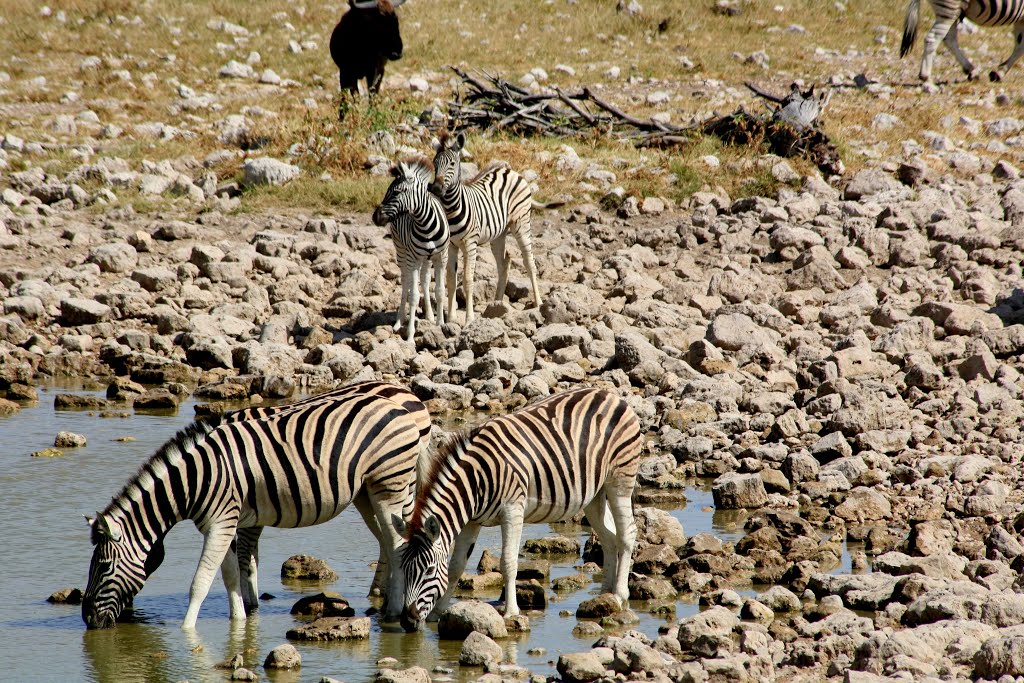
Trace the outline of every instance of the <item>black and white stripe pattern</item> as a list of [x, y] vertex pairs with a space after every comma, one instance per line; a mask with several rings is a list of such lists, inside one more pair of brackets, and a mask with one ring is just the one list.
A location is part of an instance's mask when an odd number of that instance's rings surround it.
[[431, 266], [434, 270], [435, 286], [435, 300], [438, 324], [444, 323], [444, 281], [441, 275], [447, 262], [450, 235], [447, 217], [438, 199], [427, 191], [427, 184], [433, 176], [433, 168], [426, 159], [415, 159], [399, 163], [390, 170], [394, 178], [382, 201], [373, 214], [374, 224], [381, 226], [389, 224], [401, 273], [402, 289], [400, 304], [394, 330], [399, 331], [403, 325], [407, 326], [407, 341], [413, 341], [415, 330], [415, 320], [422, 284], [426, 320], [433, 321], [434, 315], [430, 294]]
[[[507, 166], [491, 166], [466, 183], [460, 181], [461, 153], [465, 143], [464, 133], [453, 136], [442, 134], [434, 159], [435, 181], [430, 190], [440, 197], [448, 216], [452, 243], [462, 252], [464, 264], [463, 277], [467, 323], [474, 318], [474, 303], [473, 288], [478, 245], [489, 244], [497, 266], [498, 278], [494, 301], [499, 303], [504, 297], [510, 257], [506, 252], [506, 237], [511, 234], [519, 245], [531, 284], [535, 306], [540, 306], [541, 300], [532, 247], [532, 193], [526, 180]], [[457, 266], [457, 255], [452, 253], [448, 266], [448, 318], [454, 316]]]
[[628, 578], [636, 534], [631, 502], [642, 446], [640, 422], [624, 400], [605, 390], [582, 388], [551, 396], [506, 416], [495, 418], [468, 432], [457, 434], [434, 456], [428, 475], [421, 481], [412, 518], [407, 525], [397, 516], [392, 518], [396, 529], [409, 540], [399, 555], [406, 586], [402, 624], [408, 630], [415, 630], [426, 616], [441, 613], [465, 567], [481, 527], [500, 525], [502, 532], [501, 570], [506, 584], [505, 615], [519, 614], [514, 585], [523, 523], [562, 521], [584, 510], [604, 549], [604, 592], [613, 592], [622, 602], [628, 598]]
[[[322, 523], [338, 515], [350, 503], [354, 503], [381, 545], [380, 556], [389, 568], [388, 605], [396, 612], [401, 599], [401, 577], [392, 558], [402, 539], [393, 530], [389, 515], [410, 516], [420, 453], [429, 440], [430, 424], [426, 409], [408, 390], [378, 382], [366, 382], [345, 387], [285, 406], [249, 409], [193, 423], [162, 446], [91, 523], [94, 548], [87, 589], [82, 604], [83, 619], [90, 628], [110, 627], [163, 559], [163, 537], [178, 522], [191, 519], [205, 538], [182, 627], [192, 628], [219, 566], [228, 591], [231, 619], [245, 619], [245, 602], [254, 604], [256, 541], [263, 526], [293, 528]], [[252, 572], [244, 601], [238, 565]], [[241, 564], [232, 547], [237, 531]]]
[[[1014, 48], [1009, 58], [989, 74], [991, 81], [999, 81], [1024, 53], [1024, 0], [928, 0], [936, 15], [935, 23], [924, 39], [924, 52], [920, 74], [920, 79], [930, 84], [933, 61], [938, 42], [942, 40], [961, 66], [964, 72], [972, 80], [977, 77], [976, 69], [959, 48], [957, 35], [959, 23], [965, 18], [981, 26], [999, 26], [1014, 25]], [[910, 0], [906, 15], [900, 57], [905, 56], [913, 46], [920, 21], [920, 0]]]

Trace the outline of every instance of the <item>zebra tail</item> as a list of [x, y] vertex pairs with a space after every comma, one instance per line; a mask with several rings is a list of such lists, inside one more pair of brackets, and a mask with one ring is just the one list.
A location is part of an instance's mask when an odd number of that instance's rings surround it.
[[901, 59], [906, 56], [912, 48], [915, 41], [920, 19], [920, 0], [910, 0], [905, 17], [904, 30], [900, 52]]
[[532, 204], [532, 208], [537, 209], [549, 209], [558, 208], [565, 205], [567, 203], [564, 201], [554, 201], [543, 203], [531, 199]]

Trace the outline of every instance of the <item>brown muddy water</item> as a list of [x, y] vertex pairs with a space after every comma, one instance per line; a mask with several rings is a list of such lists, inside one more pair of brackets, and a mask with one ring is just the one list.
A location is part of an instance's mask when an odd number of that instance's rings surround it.
[[[52, 592], [65, 587], [85, 588], [91, 552], [85, 515], [103, 508], [133, 473], [162, 443], [194, 418], [194, 401], [184, 402], [175, 414], [134, 414], [128, 418], [102, 418], [91, 412], [53, 411], [54, 388], [43, 388], [38, 401], [12, 416], [0, 418], [0, 641], [1, 681], [85, 681], [105, 683], [200, 681], [226, 682], [230, 674], [213, 666], [239, 653], [260, 678], [278, 683], [316, 682], [325, 675], [350, 682], [372, 681], [381, 657], [397, 658], [396, 668], [424, 666], [436, 680], [469, 681], [481, 675], [482, 669], [458, 666], [461, 641], [439, 641], [433, 625], [414, 635], [375, 621], [369, 641], [321, 645], [295, 642], [302, 657], [301, 671], [272, 673], [260, 666], [271, 649], [287, 641], [284, 633], [297, 623], [288, 611], [298, 598], [327, 589], [346, 596], [359, 615], [373, 605], [365, 595], [372, 578], [371, 562], [376, 559], [376, 543], [353, 507], [328, 524], [304, 529], [265, 529], [260, 544], [260, 589], [277, 597], [261, 603], [258, 614], [239, 626], [229, 620], [225, 590], [219, 577], [203, 605], [195, 632], [180, 630], [202, 538], [189, 521], [175, 527], [166, 538], [166, 560], [135, 600], [134, 621], [101, 631], [86, 631], [78, 606], [54, 606], [45, 601]], [[538, 673], [552, 673], [560, 653], [587, 650], [595, 638], [574, 638], [575, 617], [558, 616], [562, 609], [574, 614], [580, 602], [598, 593], [597, 584], [563, 597], [552, 594], [548, 610], [529, 613], [532, 631], [503, 642], [508, 660]], [[709, 531], [730, 542], [742, 536], [742, 521], [735, 513], [714, 512], [708, 486], [686, 489], [688, 503], [672, 511], [689, 535]], [[339, 574], [339, 581], [329, 585], [282, 585], [279, 567], [289, 556], [302, 553], [324, 558]], [[32, 458], [30, 453], [52, 446], [58, 431], [71, 431], [87, 436], [88, 445], [56, 458]], [[635, 627], [653, 637], [665, 622], [638, 602], [631, 605], [641, 620]], [[484, 548], [500, 555], [500, 531], [496, 528], [483, 531], [469, 566], [474, 568]], [[538, 524], [525, 528], [523, 539], [552, 534], [552, 525]], [[552, 564], [552, 578], [573, 573], [572, 559]], [[678, 601], [676, 619], [697, 612], [697, 603]], [[589, 533], [579, 527], [558, 526], [557, 531], [585, 540]], [[544, 654], [527, 654], [533, 648], [544, 648]], [[848, 553], [841, 570], [850, 571]], [[496, 602], [498, 594], [479, 596]]]

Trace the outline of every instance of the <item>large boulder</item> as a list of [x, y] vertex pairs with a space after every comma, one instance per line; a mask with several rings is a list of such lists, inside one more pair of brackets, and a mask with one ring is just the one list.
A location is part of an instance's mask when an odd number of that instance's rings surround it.
[[1004, 676], [1024, 676], [1024, 633], [1015, 635], [995, 636], [985, 641], [974, 658], [974, 675], [979, 678], [992, 679], [1000, 679]]
[[463, 640], [473, 631], [479, 632], [491, 638], [504, 638], [509, 635], [503, 618], [496, 609], [487, 603], [477, 600], [465, 600], [454, 604], [442, 613], [438, 625], [438, 636], [443, 639]]
[[712, 490], [715, 507], [721, 509], [759, 508], [767, 504], [768, 499], [763, 480], [758, 474], [742, 474], [731, 472], [719, 476], [714, 482]]
[[304, 625], [288, 630], [285, 636], [291, 640], [325, 642], [347, 640], [364, 640], [369, 638], [370, 632], [370, 617], [322, 617], [309, 624]]
[[599, 657], [594, 652], [585, 652], [583, 653], [572, 653], [560, 655], [556, 667], [559, 674], [566, 683], [588, 683], [605, 676], [606, 668]]
[[483, 666], [491, 662], [498, 662], [502, 661], [503, 651], [501, 646], [487, 636], [477, 631], [472, 631], [464, 640], [459, 660], [460, 664], [468, 666]]

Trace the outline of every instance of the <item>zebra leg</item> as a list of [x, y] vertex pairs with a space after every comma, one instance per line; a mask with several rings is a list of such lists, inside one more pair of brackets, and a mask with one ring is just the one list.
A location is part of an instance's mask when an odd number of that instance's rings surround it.
[[448, 585], [443, 595], [439, 598], [431, 612], [427, 617], [427, 621], [437, 621], [442, 613], [446, 608], [468, 563], [469, 558], [473, 550], [481, 528], [479, 525], [470, 523], [456, 537], [448, 568]]
[[433, 256], [434, 282], [435, 289], [434, 296], [436, 304], [437, 322], [439, 326], [444, 324], [445, 320], [445, 279], [442, 275], [446, 269], [446, 262], [448, 259], [448, 250], [446, 246], [438, 253]]
[[503, 301], [505, 295], [510, 257], [506, 250], [506, 235], [499, 235], [489, 245], [496, 263], [498, 275], [498, 279], [493, 301], [499, 303]]
[[625, 606], [629, 596], [628, 578], [631, 567], [637, 532], [631, 500], [636, 478], [620, 478], [611, 480], [606, 487], [607, 502], [614, 520], [617, 536], [617, 550], [615, 570], [615, 583], [614, 592]]
[[1024, 53], [1024, 21], [1015, 23], [1014, 30], [1015, 46], [1013, 51], [1007, 60], [999, 65], [998, 69], [990, 72], [989, 76], [991, 81], [995, 82], [1001, 81], [1003, 77]]
[[[227, 522], [223, 522], [206, 530], [202, 552], [190, 589], [189, 603], [181, 628], [189, 629], [195, 627], [200, 607], [209, 591], [218, 567], [221, 567], [229, 597], [230, 617], [245, 619], [245, 612], [239, 582], [237, 557], [229, 550], [235, 535], [237, 520], [233, 519]], [[230, 562], [225, 563], [225, 559], [231, 553]]]
[[956, 59], [969, 80], [975, 80], [978, 75], [974, 66], [962, 51], [958, 43], [958, 32], [959, 22], [956, 22], [949, 30], [943, 39], [943, 42]]
[[411, 276], [408, 271], [408, 267], [403, 259], [400, 265], [401, 275], [401, 294], [399, 306], [396, 316], [396, 321], [393, 327], [393, 331], [398, 332], [405, 326], [407, 319], [407, 308], [409, 300], [409, 293], [411, 281]]
[[520, 611], [517, 602], [517, 594], [516, 581], [518, 570], [518, 555], [521, 544], [521, 538], [524, 519], [524, 506], [521, 502], [504, 506], [501, 517], [502, 545], [502, 551], [500, 563], [504, 581], [506, 601], [504, 612], [505, 617], [518, 615]]
[[424, 259], [424, 261], [421, 265], [420, 269], [421, 279], [421, 287], [423, 295], [424, 305], [424, 317], [427, 321], [434, 322], [435, 318], [431, 300], [431, 278], [432, 270], [428, 259]]
[[467, 236], [465, 240], [464, 252], [465, 256], [464, 269], [463, 277], [466, 302], [466, 324], [468, 325], [474, 318], [474, 298], [475, 264], [477, 259], [478, 245], [478, 240], [476, 236]]
[[541, 298], [535, 261], [532, 249], [532, 231], [531, 220], [529, 216], [525, 216], [520, 221], [518, 230], [514, 233], [523, 258], [526, 271], [531, 283], [534, 299], [534, 306], [538, 308], [541, 304]]
[[466, 259], [465, 242], [452, 249], [447, 262], [446, 285], [446, 290], [448, 303], [447, 308], [447, 320], [452, 321], [457, 307], [456, 295], [457, 285], [457, 275], [458, 255], [461, 250], [464, 264]]
[[402, 491], [400, 495], [395, 495], [384, 489], [378, 492], [368, 489], [356, 496], [352, 501], [375, 538], [380, 549], [377, 562], [377, 569], [374, 573], [374, 582], [371, 586], [369, 595], [384, 595], [384, 617], [388, 620], [395, 620], [401, 612], [406, 585], [397, 556], [398, 549], [404, 541], [391, 523], [391, 515], [403, 515], [404, 507], [415, 489], [415, 478]]
[[250, 527], [243, 529], [239, 529], [236, 534], [236, 551], [241, 580], [242, 594], [246, 613], [250, 614], [258, 608], [258, 583], [257, 579], [258, 561], [258, 540], [264, 527]]
[[931, 73], [938, 42], [944, 39], [951, 30], [955, 33], [957, 26], [957, 17], [937, 17], [934, 24], [925, 37], [924, 42], [924, 51], [920, 73], [920, 79], [926, 83], [931, 83]]
[[604, 557], [602, 570], [603, 576], [601, 589], [602, 593], [614, 592], [614, 586], [616, 573], [618, 550], [618, 543], [615, 532], [615, 522], [607, 505], [604, 491], [602, 489], [584, 508], [585, 514], [601, 545]]
[[410, 307], [407, 325], [407, 329], [406, 340], [410, 342], [414, 340], [416, 318], [418, 311], [420, 295], [419, 286], [420, 273], [424, 264], [417, 263], [414, 267], [411, 276], [411, 288]]

